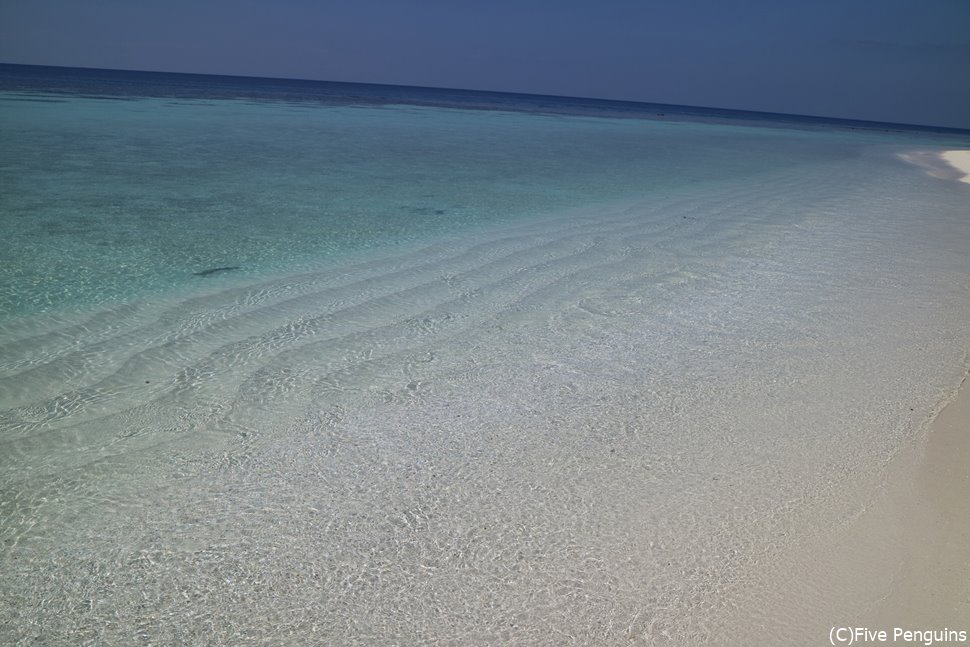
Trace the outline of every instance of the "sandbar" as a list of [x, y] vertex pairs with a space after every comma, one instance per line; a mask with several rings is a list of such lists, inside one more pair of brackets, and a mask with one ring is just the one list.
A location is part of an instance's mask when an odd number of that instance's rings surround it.
[[970, 183], [970, 150], [950, 150], [941, 153], [941, 157], [948, 164], [956, 169], [964, 175], [959, 179], [961, 182]]
[[942, 151], [920, 150], [899, 154], [898, 157], [909, 163], [923, 168], [927, 174], [941, 179], [954, 180], [970, 184], [970, 150], [955, 149]]

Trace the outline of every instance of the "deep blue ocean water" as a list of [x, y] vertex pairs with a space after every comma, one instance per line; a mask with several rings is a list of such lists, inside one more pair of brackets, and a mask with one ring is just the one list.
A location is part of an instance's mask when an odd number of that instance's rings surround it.
[[970, 351], [970, 187], [903, 159], [970, 145], [970, 132], [599, 100], [337, 83], [3, 65], [0, 69], [0, 611], [0, 643], [99, 644], [628, 644], [674, 636], [679, 644], [709, 643], [708, 622], [731, 612], [730, 592], [774, 556], [794, 554], [810, 534], [845, 522], [844, 509], [900, 448], [920, 443], [926, 425], [966, 376]]

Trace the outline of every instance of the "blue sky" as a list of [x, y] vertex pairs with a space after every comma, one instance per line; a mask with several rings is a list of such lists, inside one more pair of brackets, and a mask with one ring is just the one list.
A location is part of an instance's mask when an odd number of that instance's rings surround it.
[[0, 0], [0, 62], [304, 78], [554, 94], [768, 111], [970, 128], [970, 0], [666, 0], [494, 0], [475, 2], [456, 0], [279, 0], [275, 2], [250, 0]]

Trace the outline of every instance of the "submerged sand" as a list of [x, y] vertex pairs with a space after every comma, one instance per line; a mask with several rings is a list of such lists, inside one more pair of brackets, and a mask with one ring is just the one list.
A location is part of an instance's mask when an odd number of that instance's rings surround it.
[[[970, 389], [963, 387], [920, 436], [897, 452], [880, 475], [858, 489], [845, 493], [842, 517], [830, 517], [818, 533], [807, 533], [800, 548], [766, 561], [751, 579], [727, 596], [737, 613], [721, 619], [712, 632], [713, 643], [728, 645], [743, 643], [812, 645], [828, 643], [832, 629], [863, 627], [892, 634], [895, 629], [919, 631], [970, 631], [970, 500], [966, 495], [970, 488]], [[926, 644], [901, 636], [892, 644]]]
[[[19, 644], [465, 644], [594, 645], [664, 644], [824, 644], [833, 625], [959, 622], [965, 533], [944, 531], [965, 492], [934, 463], [929, 422], [966, 373], [966, 186], [936, 182], [899, 163], [888, 175], [852, 159], [807, 176], [795, 169], [653, 197], [649, 202], [506, 227], [340, 267], [223, 289], [208, 296], [99, 313], [89, 319], [10, 327], [3, 417], [9, 436], [0, 472], [10, 497], [0, 499], [6, 552], [0, 561], [0, 642]], [[966, 462], [945, 445], [939, 453], [957, 469]], [[943, 488], [923, 490], [923, 464]]]
[[[843, 501], [822, 522], [815, 533], [807, 528], [799, 548], [766, 559], [748, 578], [726, 596], [737, 613], [719, 619], [710, 635], [715, 644], [733, 645], [745, 640], [800, 645], [822, 644], [831, 640], [830, 632], [865, 627], [874, 632], [886, 631], [892, 644], [966, 644], [961, 636], [970, 635], [970, 458], [970, 391], [965, 380], [959, 389], [926, 424], [924, 432], [898, 449], [881, 472], [844, 494]], [[916, 151], [899, 156], [906, 161], [922, 167], [933, 177], [970, 183], [970, 150]]]

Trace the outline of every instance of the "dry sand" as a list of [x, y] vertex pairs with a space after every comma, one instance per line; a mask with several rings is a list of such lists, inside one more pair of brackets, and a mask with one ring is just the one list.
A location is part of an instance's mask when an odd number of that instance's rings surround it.
[[898, 156], [906, 162], [922, 167], [930, 175], [942, 179], [955, 180], [970, 184], [970, 150], [950, 150], [946, 151], [912, 151]]
[[[880, 470], [818, 505], [823, 512], [816, 518], [805, 520], [797, 549], [765, 557], [739, 585], [725, 593], [725, 602], [736, 612], [709, 627], [712, 645], [762, 644], [809, 645], [840, 644], [830, 632], [858, 628], [887, 632], [887, 641], [869, 640], [871, 644], [922, 645], [970, 644], [970, 382], [965, 378], [961, 388], [925, 429], [893, 455]], [[915, 151], [899, 156], [935, 177], [970, 183], [970, 150]], [[905, 636], [893, 640], [895, 630], [966, 632], [907, 641]]]
[[[843, 500], [830, 506], [829, 514], [798, 550], [769, 558], [757, 568], [758, 573], [727, 596], [739, 613], [715, 632], [714, 641], [724, 645], [747, 644], [829, 645], [833, 628], [865, 628], [888, 631], [888, 642], [897, 645], [927, 645], [926, 639], [906, 641], [904, 636], [893, 640], [894, 629], [965, 632], [966, 640], [950, 633], [948, 641], [937, 638], [931, 644], [970, 644], [970, 382], [965, 378], [961, 388], [925, 429], [891, 458], [882, 470], [842, 494]], [[918, 151], [900, 156], [936, 177], [970, 183], [970, 150]]]
[[[891, 639], [894, 628], [917, 630], [964, 630], [970, 638], [970, 385], [966, 384], [921, 435], [893, 456], [881, 473], [844, 496], [842, 511], [825, 519], [797, 550], [771, 558], [756, 568], [756, 575], [726, 596], [736, 613], [714, 628], [711, 643], [725, 645], [752, 644], [829, 645], [831, 629], [861, 627], [887, 631], [892, 645], [925, 644]], [[951, 641], [932, 644], [970, 644]]]
[[[970, 644], [970, 384], [965, 377], [962, 387], [926, 428], [869, 477], [857, 480], [855, 486], [820, 504], [823, 514], [803, 527], [805, 540], [794, 550], [764, 558], [745, 581], [724, 595], [735, 614], [712, 627], [712, 643], [725, 645], [752, 644], [821, 645], [830, 643], [832, 629], [861, 627], [888, 632], [888, 642], [897, 645], [927, 645], [926, 639], [907, 642], [904, 638], [893, 640], [893, 629], [965, 631], [966, 640], [933, 640], [932, 644]], [[970, 150], [915, 151], [899, 156], [935, 177], [970, 183]]]
[[893, 586], [871, 616], [874, 622], [885, 624], [902, 620], [934, 628], [947, 626], [970, 630], [970, 388], [965, 385], [955, 400], [946, 407], [933, 422], [918, 467], [915, 483], [906, 480], [905, 485], [916, 491], [896, 502], [898, 520], [905, 533], [909, 550]]
[[942, 153], [941, 157], [951, 166], [964, 174], [959, 180], [966, 183], [970, 183], [970, 150], [950, 150]]

